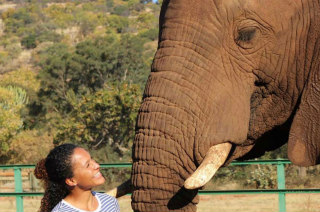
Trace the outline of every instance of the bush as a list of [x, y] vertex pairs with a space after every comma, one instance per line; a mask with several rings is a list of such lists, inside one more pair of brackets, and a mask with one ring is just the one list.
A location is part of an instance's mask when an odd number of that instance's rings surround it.
[[247, 180], [247, 184], [250, 185], [254, 184], [256, 189], [269, 189], [276, 188], [277, 184], [277, 177], [276, 168], [275, 166], [265, 165], [258, 165], [258, 167], [252, 171], [251, 170], [250, 175]]
[[130, 12], [127, 6], [121, 5], [119, 5], [115, 7], [112, 13], [113, 14], [115, 15], [128, 17], [130, 14]]
[[49, 136], [47, 133], [41, 134], [36, 130], [26, 130], [13, 137], [11, 143], [8, 163], [13, 164], [34, 164], [46, 156], [49, 152], [51, 148], [53, 148], [52, 136]]
[[37, 45], [36, 40], [36, 36], [34, 34], [30, 34], [32, 35], [29, 35], [25, 37], [21, 40], [21, 45], [28, 49], [31, 49], [36, 48]]
[[124, 31], [129, 27], [129, 21], [127, 17], [123, 17], [115, 15], [111, 15], [107, 17], [107, 26], [115, 29], [117, 33], [120, 33]]
[[[0, 52], [0, 64], [4, 65], [3, 66], [2, 68], [5, 68], [4, 64], [5, 65], [9, 64], [20, 55], [21, 51], [22, 51], [20, 43], [12, 41], [13, 42], [3, 45], [6, 47], [1, 51]], [[6, 42], [5, 40], [4, 42]]]
[[139, 33], [139, 35], [141, 38], [145, 38], [151, 41], [154, 41], [158, 39], [158, 30], [157, 28], [153, 28], [151, 29], [143, 30], [143, 31]]

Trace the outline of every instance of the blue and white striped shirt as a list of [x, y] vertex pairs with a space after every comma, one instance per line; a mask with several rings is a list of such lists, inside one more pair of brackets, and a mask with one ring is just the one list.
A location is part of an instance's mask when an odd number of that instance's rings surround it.
[[[92, 194], [97, 197], [98, 203], [98, 208], [94, 211], [92, 212], [120, 212], [119, 206], [117, 200], [113, 197], [110, 196], [106, 194], [101, 193], [97, 193], [93, 191]], [[73, 206], [67, 202], [63, 200], [61, 200], [54, 208], [51, 212], [88, 212], [83, 210], [77, 208]]]

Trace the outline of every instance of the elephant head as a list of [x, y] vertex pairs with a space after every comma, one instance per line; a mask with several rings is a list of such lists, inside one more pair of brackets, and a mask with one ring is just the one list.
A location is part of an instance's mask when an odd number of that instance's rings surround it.
[[132, 152], [133, 164], [131, 181], [133, 185], [132, 206], [134, 211], [149, 212], [184, 211], [196, 211], [198, 188], [204, 185], [221, 165], [226, 165], [234, 159], [249, 159], [262, 155], [267, 151], [273, 150], [288, 142], [288, 156], [293, 163], [304, 166], [314, 165], [320, 162], [320, 60], [319, 56], [320, 6], [318, 0], [201, 0], [164, 0], [160, 15], [160, 27], [158, 48], [153, 62], [152, 69], [145, 88], [143, 100], [137, 119], [136, 134]]

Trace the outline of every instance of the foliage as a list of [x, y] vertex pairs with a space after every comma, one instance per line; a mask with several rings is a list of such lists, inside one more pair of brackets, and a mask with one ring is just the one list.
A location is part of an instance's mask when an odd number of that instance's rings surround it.
[[128, 17], [130, 14], [129, 7], [128, 9], [127, 5], [118, 5], [114, 7], [112, 14], [114, 14], [120, 16], [124, 16]]
[[[37, 98], [37, 93], [39, 89], [40, 85], [39, 81], [36, 78], [37, 74], [34, 72], [28, 69], [19, 69], [5, 74], [1, 76], [0, 83], [0, 87], [5, 87], [12, 86], [20, 88], [24, 90], [25, 91], [28, 98], [28, 102], [34, 102]], [[28, 104], [24, 104], [19, 111], [19, 114], [24, 123], [24, 127], [26, 127], [26, 122], [30, 122], [29, 121], [33, 122], [33, 117], [29, 117], [29, 111]]]
[[19, 43], [13, 43], [8, 45], [1, 51], [0, 52], [0, 64], [2, 65], [6, 65], [10, 63], [15, 59], [18, 57], [21, 52], [21, 48]]
[[277, 175], [276, 171], [275, 166], [266, 165], [260, 166], [262, 165], [257, 165], [259, 166], [255, 169], [251, 171], [250, 175], [247, 180], [247, 184], [254, 184], [257, 189], [271, 189], [276, 187], [277, 183]]
[[140, 31], [139, 36], [142, 38], [146, 38], [147, 40], [154, 41], [158, 39], [158, 31], [159, 33], [158, 29], [154, 28], [149, 29]]
[[36, 17], [31, 14], [33, 13], [30, 13], [31, 8], [29, 7], [23, 7], [16, 10], [15, 9], [11, 9], [1, 15], [3, 19], [6, 27], [5, 28], [5, 32], [7, 33], [11, 33], [21, 35], [26, 31], [27, 31], [29, 26], [34, 22], [36, 21]]
[[40, 84], [36, 77], [37, 77], [37, 73], [31, 70], [22, 68], [5, 74], [1, 76], [0, 82], [0, 86], [7, 86], [12, 85], [18, 87], [20, 87], [27, 91], [28, 97], [34, 97], [34, 93], [38, 91]]
[[147, 77], [149, 73], [150, 67], [145, 61], [146, 59], [144, 53], [143, 47], [146, 42], [138, 36], [134, 36], [127, 34], [125, 34], [121, 37], [120, 44], [122, 48], [119, 52], [118, 59], [121, 63], [121, 70], [122, 74], [121, 76], [123, 80], [127, 80], [132, 82], [136, 84], [144, 85]]
[[57, 42], [62, 38], [58, 34], [54, 32], [56, 26], [52, 24], [52, 22], [46, 17], [41, 9], [41, 5], [33, 4], [27, 4], [26, 6], [15, 9], [10, 9], [4, 12], [2, 15], [5, 25], [5, 30], [6, 34], [11, 35], [15, 35], [20, 37], [22, 46], [27, 47], [25, 48], [31, 49], [36, 47], [38, 43], [46, 41], [53, 41]]
[[148, 3], [152, 2], [152, 0], [140, 0], [140, 2], [145, 4]]
[[30, 28], [21, 39], [21, 45], [28, 49], [32, 49], [38, 46], [40, 44], [39, 43], [51, 41], [52, 42], [59, 42], [62, 38], [62, 36], [53, 30], [57, 29], [52, 25], [48, 23], [48, 24], [35, 25], [35, 26], [30, 27]]
[[107, 26], [115, 29], [117, 33], [119, 33], [126, 32], [128, 27], [129, 27], [129, 21], [127, 17], [124, 17], [116, 15], [112, 15], [108, 16], [106, 21]]
[[288, 146], [287, 143], [285, 144], [279, 148], [275, 150], [267, 152], [262, 156], [259, 158], [263, 160], [266, 159], [287, 159], [288, 156], [287, 155], [288, 149], [287, 151]]
[[113, 36], [107, 36], [105, 37], [99, 37], [94, 40], [89, 40], [79, 43], [76, 48], [74, 57], [73, 58], [74, 62], [78, 64], [77, 68], [73, 70], [74, 75], [70, 82], [73, 88], [76, 93], [85, 93], [87, 88], [94, 92], [102, 88], [105, 83], [109, 80], [118, 79], [121, 75], [121, 70], [118, 69], [121, 65], [118, 59], [118, 52], [121, 47], [119, 42], [117, 38]]
[[0, 49], [0, 63], [3, 67], [8, 64], [10, 64], [13, 60], [17, 58], [21, 52], [21, 46], [18, 39], [15, 36], [9, 37], [4, 36], [0, 38], [0, 44], [2, 47], [2, 49]]
[[0, 127], [1, 125], [0, 132], [0, 158], [7, 154], [9, 152], [10, 144], [10, 138], [16, 134], [23, 126], [23, 122], [20, 116], [20, 111], [23, 105], [27, 103], [28, 99], [25, 90], [19, 87], [9, 86], [5, 87], [0, 87]]
[[62, 43], [58, 45], [54, 45], [44, 51], [42, 55], [41, 54], [40, 64], [39, 64], [42, 69], [38, 76], [41, 82], [40, 90], [38, 94], [41, 102], [47, 110], [43, 112], [47, 112], [51, 110], [58, 112], [70, 111], [70, 105], [67, 100], [67, 93], [69, 89], [68, 82], [70, 79], [70, 68], [69, 68], [72, 63], [72, 56], [68, 47]]
[[52, 137], [46, 133], [42, 134], [35, 130], [25, 130], [20, 133], [11, 139], [11, 143], [9, 151], [9, 157], [8, 164], [36, 164], [40, 160], [45, 157], [53, 146]]
[[115, 81], [130, 81], [136, 84], [139, 83], [144, 84], [148, 68], [143, 59], [143, 49], [140, 49], [144, 41], [135, 36], [125, 35], [119, 39], [113, 36], [98, 37], [94, 40], [89, 40], [79, 43], [75, 48], [74, 52], [65, 45], [55, 45], [42, 52], [42, 57], [40, 66], [42, 70], [39, 75], [41, 82], [41, 87], [39, 93], [40, 100], [43, 104], [47, 112], [51, 110], [62, 113], [67, 113], [71, 111], [71, 106], [68, 100], [68, 95], [71, 91], [76, 95], [80, 95], [95, 92], [103, 88], [104, 83]]
[[93, 32], [95, 28], [99, 25], [103, 25], [102, 24], [104, 20], [103, 18], [96, 14], [91, 12], [79, 12], [77, 15], [77, 19], [79, 23], [80, 27], [80, 32], [84, 37], [88, 35], [92, 32]]
[[98, 91], [91, 95], [84, 96], [80, 101], [76, 101], [72, 103], [73, 109], [72, 111], [57, 128], [58, 132], [54, 139], [55, 143], [73, 142], [75, 143], [84, 145], [91, 149], [91, 148], [95, 149], [101, 146], [108, 145], [121, 156], [125, 154], [129, 154], [128, 149], [131, 146], [134, 134], [136, 116], [140, 104], [141, 94], [138, 86], [134, 85], [130, 85], [125, 83], [118, 86], [106, 87], [102, 90]]
[[36, 47], [37, 46], [36, 42], [36, 38], [34, 34], [31, 34], [25, 37], [21, 40], [21, 45], [27, 48], [27, 49], [31, 49]]
[[[24, 161], [21, 151], [28, 150], [27, 143], [34, 146], [37, 142], [42, 143], [41, 138], [45, 139], [46, 146], [52, 141], [50, 136], [59, 130], [57, 135], [68, 135], [68, 130], [63, 134], [63, 124], [69, 124], [82, 123], [78, 118], [89, 114], [93, 111], [94, 116], [88, 118], [104, 120], [104, 129], [100, 126], [101, 131], [94, 129], [93, 124], [95, 120], [88, 121], [83, 135], [90, 143], [81, 141], [89, 147], [94, 147], [103, 132], [108, 133], [101, 144], [92, 149], [101, 159], [114, 161], [119, 160], [119, 155], [127, 160], [130, 154], [129, 150], [133, 135], [135, 114], [141, 97], [141, 91], [145, 83], [156, 47], [157, 32], [158, 28], [157, 18], [160, 6], [154, 4], [137, 0], [57, 1], [18, 1], [16, 7], [1, 12], [1, 16], [5, 29], [0, 39], [0, 63], [4, 72], [10, 71], [0, 77], [1, 103], [7, 107], [1, 107], [1, 135], [7, 134], [4, 139], [0, 160], [4, 161], [5, 156], [11, 162], [22, 162], [33, 161], [31, 157], [26, 156]], [[100, 110], [100, 116], [94, 112], [99, 109], [89, 107], [91, 103], [98, 105], [97, 100], [103, 97], [107, 100], [102, 106], [111, 110], [110, 114]], [[15, 92], [24, 93], [27, 101], [22, 104], [13, 106]], [[24, 67], [32, 67], [32, 71], [26, 68], [16, 70], [22, 61], [29, 63], [20, 65]], [[32, 60], [24, 59], [26, 54], [20, 53], [32, 53]], [[8, 110], [8, 101], [12, 110]], [[85, 107], [88, 111], [79, 110]], [[17, 160], [13, 160], [15, 154]]]
[[140, 13], [137, 18], [138, 27], [141, 29], [150, 29], [154, 27], [152, 26], [155, 26], [158, 21], [158, 18], [153, 15], [154, 14], [147, 12], [143, 12], [145, 13]]
[[76, 18], [75, 14], [77, 9], [74, 4], [70, 3], [65, 3], [67, 4], [60, 4], [62, 5], [54, 4], [53, 5], [43, 9], [44, 14], [53, 21], [53, 22], [57, 27], [62, 28], [66, 28], [76, 23]]

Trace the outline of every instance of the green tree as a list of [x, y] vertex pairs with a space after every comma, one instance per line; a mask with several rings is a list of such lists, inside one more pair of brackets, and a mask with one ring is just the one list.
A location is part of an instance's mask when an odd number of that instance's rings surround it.
[[157, 28], [153, 28], [149, 29], [146, 29], [139, 32], [139, 36], [142, 38], [144, 38], [151, 41], [156, 41], [158, 38], [158, 34], [159, 32]]
[[147, 12], [143, 13], [140, 13], [137, 18], [138, 27], [141, 29], [150, 29], [155, 27], [153, 26], [156, 26], [158, 22], [158, 19], [154, 14]]
[[27, 29], [32, 23], [36, 21], [35, 18], [30, 12], [28, 7], [24, 7], [26, 8], [20, 8], [16, 10], [10, 10], [5, 14], [1, 16], [4, 17], [5, 17], [4, 22], [6, 26], [5, 28], [5, 32], [8, 33], [19, 34], [19, 35], [23, 34], [23, 32], [27, 30]]
[[124, 17], [116, 15], [109, 15], [106, 20], [106, 24], [107, 26], [112, 28], [116, 30], [117, 33], [121, 33], [124, 32], [128, 29], [129, 25], [129, 21], [127, 17]]
[[44, 113], [52, 111], [62, 113], [70, 111], [71, 107], [68, 101], [68, 91], [70, 88], [68, 84], [72, 77], [72, 73], [70, 73], [70, 66], [75, 66], [78, 64], [73, 64], [71, 51], [66, 45], [62, 44], [57, 44], [59, 45], [54, 45], [43, 51], [40, 56], [41, 57], [39, 66], [42, 68], [38, 76], [41, 82], [40, 89], [38, 95], [42, 104], [44, 109], [43, 111]]
[[37, 110], [42, 107], [39, 118], [46, 116], [47, 117], [53, 117], [48, 115], [53, 112], [63, 115], [70, 113], [73, 109], [71, 102], [75, 99], [79, 99], [83, 95], [92, 94], [104, 88], [104, 85], [113, 82], [130, 82], [142, 86], [147, 78], [148, 68], [144, 60], [143, 49], [144, 41], [137, 36], [123, 35], [119, 41], [116, 36], [110, 36], [100, 37], [93, 40], [87, 40], [78, 44], [74, 51], [63, 44], [52, 46], [43, 52], [40, 61], [43, 61], [39, 64], [42, 69], [39, 74], [39, 78], [41, 82], [40, 89], [38, 93], [40, 105], [35, 103], [31, 106]]
[[44, 9], [43, 8], [43, 13], [57, 26], [64, 29], [75, 24], [77, 22], [75, 14], [76, 14], [77, 9], [74, 4], [70, 3], [69, 3], [65, 5], [58, 5], [54, 4], [51, 6]]
[[145, 8], [145, 4], [139, 2], [141, 1], [137, 0], [129, 0], [128, 2], [128, 6], [132, 14], [136, 14], [136, 13], [144, 10]]
[[31, 3], [23, 7], [16, 9], [12, 9], [7, 11], [2, 14], [2, 17], [6, 26], [5, 31], [7, 35], [16, 35], [20, 37], [22, 46], [23, 46], [29, 49], [35, 48], [40, 42], [47, 41], [58, 41], [62, 38], [54, 31], [56, 27], [53, 23], [53, 21], [46, 17], [41, 8], [41, 5], [37, 4]]
[[112, 14], [116, 14], [115, 15], [128, 17], [130, 14], [130, 13], [129, 9], [127, 5], [118, 5], [116, 6], [115, 6], [112, 12]]
[[[133, 42], [123, 38], [120, 43], [115, 36], [107, 36], [105, 37], [101, 37], [94, 40], [89, 40], [79, 43], [76, 47], [74, 52], [70, 50], [67, 46], [62, 44], [53, 46], [42, 52], [42, 62], [39, 64], [42, 69], [39, 75], [41, 82], [41, 87], [38, 95], [43, 98], [43, 102], [48, 102], [51, 108], [58, 112], [64, 110], [69, 111], [68, 107], [70, 106], [67, 100], [68, 95], [68, 90], [72, 90], [76, 95], [94, 92], [102, 88], [107, 81], [121, 80], [125, 75], [125, 71], [131, 68], [136, 69], [138, 65], [138, 58], [141, 54], [142, 50], [140, 50], [140, 55], [135, 52], [136, 49], [130, 50], [132, 48]], [[131, 60], [136, 56], [138, 56], [135, 60]]]
[[88, 91], [93, 92], [98, 90], [102, 88], [105, 83], [109, 80], [114, 80], [119, 78], [118, 75], [120, 75], [117, 70], [119, 66], [118, 53], [120, 46], [119, 42], [116, 37], [112, 36], [108, 36], [104, 37], [99, 37], [94, 40], [89, 40], [79, 43], [76, 47], [75, 53], [73, 59], [74, 63], [79, 65], [71, 67], [72, 69], [73, 76], [70, 80], [69, 85], [74, 89], [75, 93], [79, 94], [83, 94]]
[[125, 80], [130, 81], [136, 84], [140, 84], [143, 88], [150, 70], [148, 64], [144, 55], [144, 48], [145, 40], [140, 38], [139, 36], [133, 36], [129, 34], [125, 34], [121, 36], [121, 40], [120, 42], [121, 48], [119, 52], [118, 60], [121, 61], [121, 68], [120, 68], [122, 75], [122, 79]]
[[31, 34], [27, 36], [22, 39], [21, 42], [22, 46], [26, 47], [28, 49], [32, 49], [36, 47], [37, 45], [36, 40], [36, 36], [33, 34]]
[[141, 98], [141, 92], [139, 86], [125, 83], [116, 86], [108, 86], [106, 85], [104, 89], [85, 96], [80, 100], [73, 103], [74, 110], [57, 126], [58, 132], [54, 139], [55, 143], [73, 142], [87, 147], [91, 149], [98, 149], [104, 146], [108, 146], [116, 152], [118, 156], [129, 156], [135, 129], [135, 121]]

